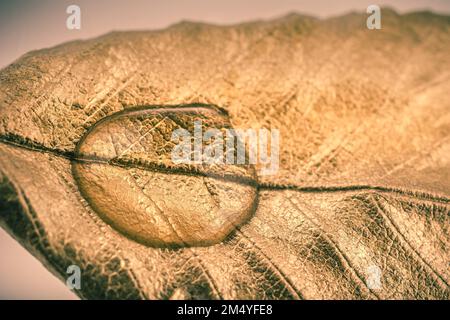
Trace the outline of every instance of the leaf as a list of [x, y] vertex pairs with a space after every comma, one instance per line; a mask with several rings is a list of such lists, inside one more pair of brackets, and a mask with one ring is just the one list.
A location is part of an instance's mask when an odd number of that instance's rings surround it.
[[[392, 299], [449, 299], [449, 254], [450, 102], [446, 99], [450, 85], [450, 18], [425, 12], [402, 15], [383, 9], [383, 30], [366, 30], [364, 14], [352, 14], [323, 21], [293, 14], [276, 20], [223, 27], [184, 22], [161, 31], [113, 33], [91, 40], [75, 42], [27, 54], [0, 72], [0, 223], [63, 281], [68, 265], [77, 264], [82, 270], [81, 298], [214, 299]], [[207, 128], [280, 129], [280, 169], [275, 175], [259, 175], [259, 166], [177, 166], [169, 161], [170, 135], [174, 128], [190, 128], [194, 119], [202, 119]], [[138, 211], [145, 217], [146, 207], [157, 220], [135, 219]], [[226, 217], [216, 230], [208, 216]], [[174, 106], [188, 105], [192, 113], [174, 110]], [[379, 277], [379, 286], [373, 286], [374, 269]], [[138, 117], [128, 117], [138, 109]]]

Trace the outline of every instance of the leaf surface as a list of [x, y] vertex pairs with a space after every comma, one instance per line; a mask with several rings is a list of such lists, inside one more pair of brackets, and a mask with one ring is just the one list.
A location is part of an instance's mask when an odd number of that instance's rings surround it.
[[[223, 27], [194, 23], [182, 23], [161, 31], [112, 33], [92, 40], [74, 42], [27, 54], [0, 72], [0, 223], [62, 280], [68, 265], [80, 265], [84, 281], [79, 295], [85, 298], [200, 299], [393, 299], [449, 299], [450, 100], [450, 17], [423, 12], [403, 15], [384, 9], [382, 31], [365, 29], [365, 15], [354, 14], [323, 20], [293, 14], [276, 20]], [[280, 170], [274, 175], [259, 175], [259, 167], [208, 168], [171, 166], [168, 157], [171, 129], [191, 126], [182, 111], [161, 112], [152, 117], [111, 122], [82, 155], [79, 145], [99, 124], [141, 107], [148, 111], [153, 105], [168, 109], [178, 105], [191, 105], [208, 126], [215, 128], [280, 129]], [[213, 227], [209, 219], [199, 224], [196, 233], [190, 231], [206, 211], [230, 217], [228, 226]], [[165, 234], [158, 239], [183, 239], [176, 248], [138, 238], [144, 232]], [[152, 224], [168, 228], [145, 229], [147, 220], [129, 220], [136, 210], [156, 219]], [[108, 214], [122, 212], [129, 230], [108, 221]], [[103, 163], [86, 163], [87, 159], [99, 160], [95, 143], [103, 143], [98, 152], [108, 151]], [[374, 289], [370, 282], [372, 268], [379, 270], [381, 286]], [[209, 110], [221, 109], [220, 113], [201, 115], [199, 104]], [[76, 167], [90, 176], [81, 182]], [[228, 173], [239, 181], [222, 181]]]

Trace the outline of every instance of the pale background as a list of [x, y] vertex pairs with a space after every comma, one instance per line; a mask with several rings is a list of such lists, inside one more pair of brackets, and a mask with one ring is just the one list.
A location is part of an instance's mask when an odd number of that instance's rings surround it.
[[[375, 0], [328, 0], [222, 0], [122, 0], [70, 0], [14, 0], [8, 1], [0, 0], [0, 68], [4, 67], [28, 51], [56, 45], [71, 40], [94, 37], [113, 30], [158, 29], [166, 27], [181, 20], [189, 20], [207, 22], [218, 24], [231, 24], [250, 20], [275, 18], [294, 11], [323, 18], [342, 14], [351, 11], [365, 12], [368, 5], [388, 6], [402, 13], [419, 10], [429, 10], [450, 15], [450, 0], [393, 0], [389, 1]], [[78, 299], [60, 280], [51, 274], [32, 256], [9, 236], [4, 230], [0, 228], [0, 299]], [[66, 7], [71, 4], [75, 4], [81, 7], [81, 30], [66, 30]]]

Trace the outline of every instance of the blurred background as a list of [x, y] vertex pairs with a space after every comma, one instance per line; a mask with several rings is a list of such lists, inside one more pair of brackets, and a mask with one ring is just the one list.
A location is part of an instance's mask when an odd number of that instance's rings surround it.
[[[293, 12], [324, 18], [344, 14], [350, 11], [365, 12], [367, 7], [372, 4], [390, 7], [401, 13], [424, 10], [430, 10], [438, 13], [450, 15], [450, 0], [342, 0], [338, 1], [328, 0], [166, 0], [69, 0], [0, 0], [0, 68], [5, 67], [28, 51], [52, 46], [72, 40], [95, 37], [113, 30], [160, 29], [183, 20], [199, 21], [217, 24], [231, 24], [254, 20], [275, 18]], [[72, 292], [59, 280], [43, 267], [41, 263], [31, 255], [4, 231], [0, 228], [0, 299], [77, 299], [76, 295]], [[66, 25], [67, 14], [66, 10], [69, 5], [78, 5], [81, 10], [81, 30], [67, 30]]]

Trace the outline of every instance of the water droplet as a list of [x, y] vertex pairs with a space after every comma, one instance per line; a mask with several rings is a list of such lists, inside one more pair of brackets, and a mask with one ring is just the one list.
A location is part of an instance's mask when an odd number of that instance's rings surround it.
[[103, 119], [93, 126], [79, 142], [72, 168], [81, 193], [100, 217], [118, 231], [135, 240], [150, 246], [161, 247], [204, 246], [221, 242], [238, 226], [248, 220], [252, 214], [257, 196], [254, 168], [248, 165], [215, 164], [211, 165], [199, 164], [174, 164], [171, 157], [171, 152], [176, 143], [172, 141], [172, 132], [181, 127], [193, 133], [194, 121], [202, 120], [202, 128], [213, 128], [224, 130], [231, 127], [226, 115], [214, 107], [202, 105], [183, 106], [158, 108], [154, 107], [138, 108], [118, 113]]

